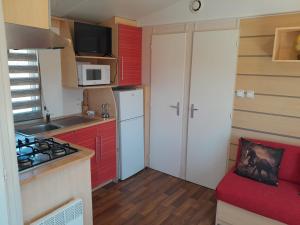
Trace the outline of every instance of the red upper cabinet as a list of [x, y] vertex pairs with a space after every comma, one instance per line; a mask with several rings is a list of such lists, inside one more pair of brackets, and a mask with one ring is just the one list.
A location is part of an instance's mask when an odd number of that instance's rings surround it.
[[119, 67], [119, 86], [128, 86], [141, 85], [141, 69], [142, 47], [142, 28], [130, 26], [126, 25], [120, 24], [118, 26], [118, 45]]

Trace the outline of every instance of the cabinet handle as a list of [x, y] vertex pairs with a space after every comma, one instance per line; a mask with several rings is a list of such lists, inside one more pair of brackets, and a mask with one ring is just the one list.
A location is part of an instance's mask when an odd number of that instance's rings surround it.
[[121, 66], [122, 70], [121, 75], [121, 80], [124, 80], [124, 59], [122, 55], [121, 60]]
[[102, 146], [101, 137], [96, 137], [96, 150], [95, 152], [96, 162], [99, 162], [101, 159], [101, 150]]
[[172, 108], [176, 109], [176, 113], [178, 117], [180, 114], [180, 104], [178, 101], [176, 107], [175, 105], [171, 105], [170, 108]]
[[194, 118], [194, 112], [200, 110], [196, 108], [195, 108], [194, 104], [191, 104], [191, 118]]

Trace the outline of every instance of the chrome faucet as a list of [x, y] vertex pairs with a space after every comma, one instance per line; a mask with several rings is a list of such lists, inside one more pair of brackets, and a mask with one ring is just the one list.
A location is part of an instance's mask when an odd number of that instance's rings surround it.
[[51, 122], [51, 120], [50, 113], [48, 111], [46, 114], [46, 122], [47, 124]]
[[50, 113], [46, 106], [44, 106], [44, 109], [46, 113], [46, 122], [47, 124], [51, 122], [51, 118]]

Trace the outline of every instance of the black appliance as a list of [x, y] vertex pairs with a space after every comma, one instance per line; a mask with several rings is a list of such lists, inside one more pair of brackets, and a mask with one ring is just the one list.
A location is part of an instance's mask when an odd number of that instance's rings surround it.
[[54, 141], [53, 138], [44, 139], [44, 138], [38, 139], [40, 138], [34, 138], [30, 137], [32, 138], [18, 139], [17, 142], [16, 149], [17, 153], [17, 157], [19, 172], [26, 170], [30, 168], [35, 167], [48, 162], [61, 158], [74, 153], [78, 152], [78, 150], [72, 147], [68, 144], [62, 144]]
[[107, 27], [92, 25], [83, 23], [75, 22], [74, 27], [74, 38], [75, 46], [74, 44], [75, 51], [77, 55], [86, 55], [107, 56], [111, 56], [112, 54], [112, 29]]

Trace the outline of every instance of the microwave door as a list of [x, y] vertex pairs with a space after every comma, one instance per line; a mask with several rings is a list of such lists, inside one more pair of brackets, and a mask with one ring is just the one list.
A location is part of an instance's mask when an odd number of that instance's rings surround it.
[[102, 77], [102, 73], [101, 69], [87, 69], [86, 72], [86, 76], [87, 84], [90, 85], [94, 85], [101, 84]]

